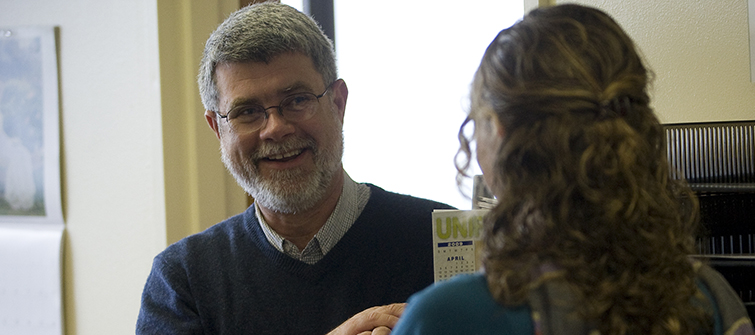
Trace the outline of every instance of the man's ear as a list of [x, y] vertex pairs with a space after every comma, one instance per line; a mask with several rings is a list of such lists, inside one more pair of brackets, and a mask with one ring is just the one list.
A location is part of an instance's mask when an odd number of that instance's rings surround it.
[[333, 102], [336, 106], [339, 118], [343, 122], [345, 114], [345, 108], [348, 96], [348, 87], [343, 79], [339, 79], [331, 85], [331, 89], [333, 98]]
[[496, 127], [496, 132], [497, 136], [501, 139], [503, 139], [505, 136], [506, 131], [504, 127], [501, 123], [497, 115], [495, 115], [494, 120]]
[[219, 129], [218, 118], [216, 113], [212, 111], [208, 110], [206, 110], [204, 115], [209, 127], [213, 130], [216, 135], [217, 138], [220, 139]]

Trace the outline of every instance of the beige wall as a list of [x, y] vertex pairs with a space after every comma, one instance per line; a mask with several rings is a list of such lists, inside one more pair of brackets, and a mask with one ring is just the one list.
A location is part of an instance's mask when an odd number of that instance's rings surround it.
[[579, 0], [575, 1], [555, 1], [559, 4], [570, 2], [584, 4], [602, 9], [615, 18], [636, 42], [644, 54], [649, 65], [657, 75], [652, 92], [653, 105], [662, 122], [693, 122], [755, 119], [755, 84], [750, 81], [749, 28], [747, 14], [747, 0], [683, 1], [661, 0], [657, 1], [639, 0]]
[[246, 196], [225, 169], [219, 157], [219, 142], [206, 123], [196, 81], [197, 71], [206, 38], [226, 16], [238, 7], [238, 0], [189, 1], [175, 0], [157, 0], [159, 31], [161, 88], [162, 98], [162, 114], [166, 194], [166, 216], [167, 242], [172, 243], [190, 234], [198, 232], [246, 208]]

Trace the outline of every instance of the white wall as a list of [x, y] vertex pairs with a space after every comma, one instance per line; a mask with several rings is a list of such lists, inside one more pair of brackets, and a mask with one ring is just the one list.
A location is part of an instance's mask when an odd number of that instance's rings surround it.
[[3, 0], [0, 4], [0, 22], [3, 26], [40, 25], [59, 27], [59, 42], [62, 201], [66, 228], [64, 268], [64, 302], [66, 334], [133, 334], [142, 289], [154, 255], [165, 247], [165, 218], [156, 0]]
[[755, 120], [755, 83], [751, 82], [749, 33], [747, 0], [683, 1], [613, 0], [578, 0], [574, 1], [555, 1], [559, 3], [574, 2], [600, 8], [612, 16], [632, 37], [643, 52], [649, 65], [655, 72], [657, 77], [652, 91], [653, 105], [662, 122], [693, 122], [739, 120]]

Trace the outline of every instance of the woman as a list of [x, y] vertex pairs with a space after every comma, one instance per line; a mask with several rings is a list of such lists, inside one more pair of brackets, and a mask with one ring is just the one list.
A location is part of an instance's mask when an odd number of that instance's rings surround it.
[[[486, 183], [500, 201], [487, 217], [485, 228], [484, 273], [457, 277], [413, 295], [393, 334], [598, 334], [685, 334], [708, 334], [737, 330], [752, 335], [752, 326], [741, 302], [719, 273], [691, 259], [697, 222], [697, 204], [691, 191], [679, 181], [669, 179], [662, 128], [649, 105], [647, 89], [650, 77], [631, 39], [608, 15], [596, 9], [575, 5], [563, 5], [534, 10], [516, 25], [502, 31], [488, 47], [473, 81], [470, 114], [465, 123], [474, 122], [477, 159]], [[467, 158], [458, 171], [463, 175], [471, 158], [470, 142], [461, 131], [461, 155]]]

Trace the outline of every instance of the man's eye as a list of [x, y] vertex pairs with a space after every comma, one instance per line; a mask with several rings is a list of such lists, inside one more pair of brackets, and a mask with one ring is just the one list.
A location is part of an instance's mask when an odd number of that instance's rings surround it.
[[251, 106], [247, 107], [240, 107], [235, 109], [229, 114], [229, 118], [234, 119], [239, 119], [239, 121], [256, 120], [254, 119], [264, 118], [265, 113], [262, 109], [257, 106]]
[[249, 115], [259, 113], [259, 109], [255, 108], [251, 107], [253, 108], [243, 108], [238, 110], [237, 114], [238, 116], [245, 115]]
[[298, 109], [306, 107], [312, 102], [316, 99], [314, 95], [310, 94], [298, 94], [300, 95], [295, 95], [288, 98], [286, 102], [285, 107], [294, 109]]

